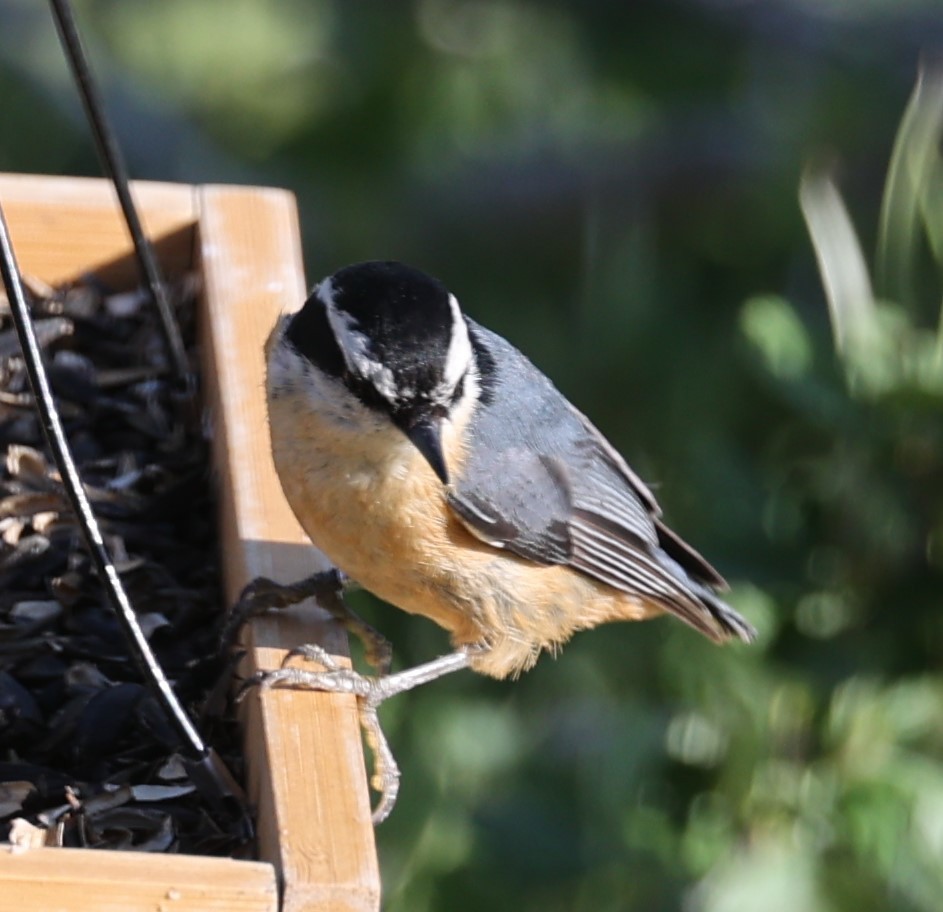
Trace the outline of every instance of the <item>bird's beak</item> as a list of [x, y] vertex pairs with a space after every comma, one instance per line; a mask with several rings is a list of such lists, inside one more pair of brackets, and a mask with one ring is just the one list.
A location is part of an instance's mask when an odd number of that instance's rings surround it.
[[404, 430], [406, 435], [423, 456], [444, 485], [449, 485], [449, 477], [442, 448], [442, 418], [421, 418]]

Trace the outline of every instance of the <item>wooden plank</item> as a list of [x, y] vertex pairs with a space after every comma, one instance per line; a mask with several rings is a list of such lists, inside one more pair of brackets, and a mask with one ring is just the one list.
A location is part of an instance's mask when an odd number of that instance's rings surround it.
[[[272, 463], [264, 398], [264, 342], [280, 311], [298, 308], [306, 296], [295, 205], [292, 195], [277, 190], [206, 186], [200, 190], [198, 243], [205, 285], [205, 319], [203, 330], [205, 400], [211, 408], [215, 457], [222, 496], [222, 550], [228, 602], [233, 602], [243, 584], [259, 574], [290, 583], [328, 565], [309, 543], [285, 501]], [[366, 912], [379, 908], [379, 876], [355, 699], [349, 696], [282, 690], [255, 691], [244, 702], [250, 794], [257, 804], [260, 854], [280, 871], [284, 912]], [[245, 674], [278, 667], [287, 650], [303, 642], [317, 641], [338, 656], [346, 656], [346, 641], [338, 626], [312, 603], [254, 621], [247, 629]]]
[[100, 851], [84, 849], [52, 848], [20, 850], [0, 845], [0, 910], [41, 910], [45, 912], [155, 912], [161, 910], [184, 912], [273, 912], [278, 908], [278, 896], [273, 867], [264, 863], [182, 855]]
[[[100, 179], [0, 174], [0, 199], [8, 224], [21, 270], [54, 285], [70, 280], [128, 255], [132, 247], [110, 183]], [[194, 188], [189, 186], [147, 182], [134, 182], [133, 192], [145, 229], [153, 239], [175, 234], [186, 242], [186, 232], [196, 220], [197, 208]], [[174, 248], [174, 259], [192, 258], [188, 247]]]

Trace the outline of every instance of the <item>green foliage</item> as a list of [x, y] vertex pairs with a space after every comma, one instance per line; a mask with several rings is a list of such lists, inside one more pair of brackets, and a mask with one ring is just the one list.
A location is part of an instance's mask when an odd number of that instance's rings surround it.
[[[354, 259], [393, 256], [443, 277], [470, 313], [517, 343], [595, 420], [655, 489], [671, 522], [730, 577], [732, 601], [760, 630], [755, 646], [719, 649], [678, 624], [615, 625], [582, 634], [516, 683], [459, 675], [389, 702], [382, 713], [405, 775], [399, 806], [377, 833], [389, 912], [492, 910], [931, 912], [943, 896], [943, 401], [939, 316], [943, 272], [940, 77], [929, 65], [908, 105], [919, 47], [941, 39], [938, 2], [716, 4], [691, 1], [583, 4], [438, 0], [392, 3], [91, 0], [77, 4], [138, 176], [191, 182], [237, 180], [288, 185], [299, 194], [312, 280]], [[0, 144], [2, 169], [96, 172], [40, 3], [12, 0], [0, 8], [0, 84], [8, 101]], [[361, 608], [393, 641], [403, 667], [444, 651], [446, 640], [434, 626], [363, 599]], [[847, 207], [823, 162], [822, 147], [839, 150]]]
[[917, 262], [924, 243], [938, 266], [938, 275], [943, 276], [943, 237], [939, 212], [943, 194], [943, 160], [939, 149], [943, 134], [943, 69], [921, 74], [899, 130], [885, 188], [878, 241], [879, 271], [888, 301], [879, 302], [873, 294], [864, 255], [837, 189], [826, 175], [808, 174], [803, 180], [800, 196], [826, 289], [836, 350], [844, 365], [851, 391], [873, 396], [910, 388], [938, 396], [943, 390], [943, 313], [941, 309], [936, 331], [920, 326], [921, 308]]

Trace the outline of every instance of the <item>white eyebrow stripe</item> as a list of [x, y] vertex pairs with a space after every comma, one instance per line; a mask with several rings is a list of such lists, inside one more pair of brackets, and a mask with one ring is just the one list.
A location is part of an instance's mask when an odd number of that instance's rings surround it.
[[458, 383], [469, 369], [473, 361], [473, 354], [466, 322], [454, 295], [449, 294], [449, 303], [452, 315], [452, 327], [449, 346], [444, 366], [443, 379], [450, 392], [454, 390]]

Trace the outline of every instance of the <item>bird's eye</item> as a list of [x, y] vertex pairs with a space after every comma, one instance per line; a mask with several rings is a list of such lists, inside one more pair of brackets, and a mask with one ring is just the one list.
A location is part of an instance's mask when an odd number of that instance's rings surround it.
[[342, 375], [342, 381], [361, 403], [369, 408], [381, 411], [389, 411], [391, 405], [389, 401], [383, 397], [372, 383], [346, 369]]

